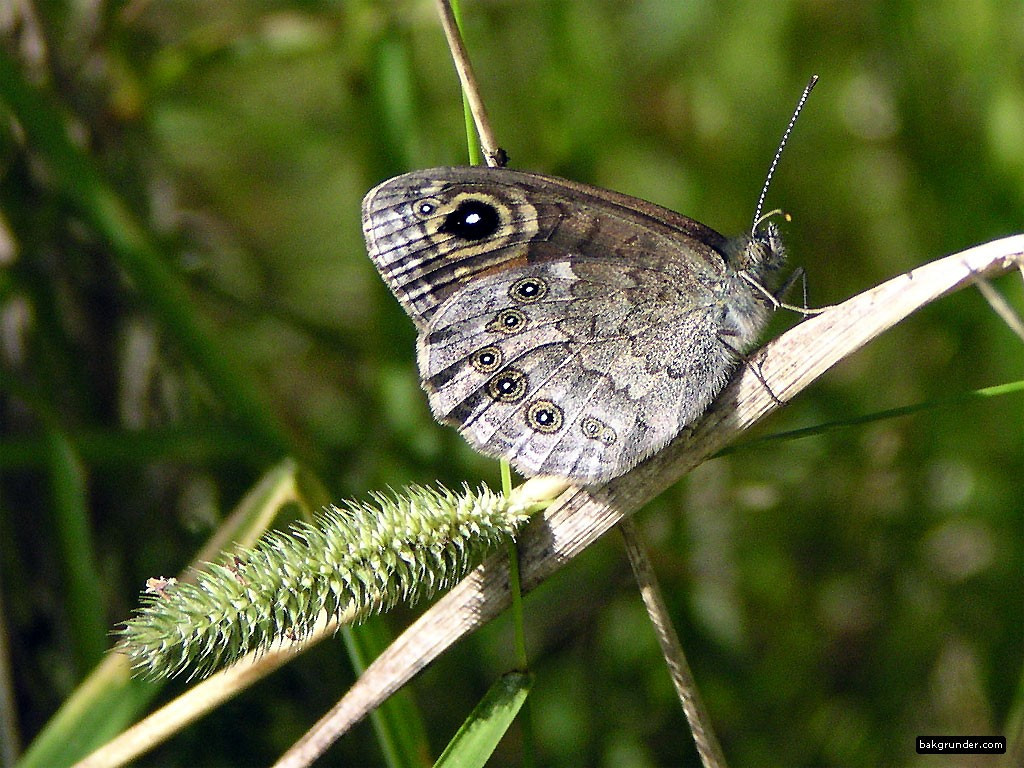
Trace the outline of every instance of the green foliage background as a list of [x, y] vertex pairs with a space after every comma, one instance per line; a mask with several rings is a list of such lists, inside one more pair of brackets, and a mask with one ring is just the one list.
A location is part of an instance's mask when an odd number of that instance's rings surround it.
[[[358, 222], [361, 196], [381, 179], [414, 168], [466, 162], [462, 102], [431, 2], [161, 2], [52, 3], [0, 9], [4, 63], [0, 116], [0, 581], [21, 738], [28, 742], [99, 656], [106, 630], [128, 614], [146, 577], [175, 573], [258, 476], [288, 453], [315, 471], [338, 499], [411, 482], [497, 482], [497, 468], [432, 421], [415, 376], [413, 329], [366, 259]], [[941, 403], [949, 395], [1022, 378], [1024, 347], [973, 290], [928, 307], [839, 367], [762, 427], [761, 434], [832, 422], [900, 405], [936, 400], [935, 410], [784, 443], [760, 444], [706, 464], [638, 515], [730, 765], [913, 765], [915, 734], [1004, 734], [1014, 705], [1021, 707], [1024, 617], [1024, 409], [1019, 395], [962, 404]], [[831, 304], [918, 264], [1022, 228], [1024, 220], [1024, 6], [1018, 2], [741, 0], [726, 2], [466, 2], [466, 36], [494, 125], [513, 166], [561, 175], [651, 199], [733, 234], [747, 230], [763, 175], [797, 96], [811, 73], [822, 77], [783, 159], [768, 201], [794, 216], [784, 228], [793, 264], [807, 269], [811, 305]], [[539, 758], [544, 765], [696, 765], [696, 757], [616, 537], [610, 536], [526, 601]], [[353, 677], [339, 645], [329, 642], [151, 754], [153, 765], [244, 765], [270, 762], [343, 693]], [[444, 657], [411, 685], [436, 755], [494, 678], [513, 664], [509, 626], [500, 620]], [[48, 92], [102, 182], [48, 145], [52, 114], [18, 107], [17, 93]], [[367, 725], [332, 749], [339, 764], [379, 764], [382, 759]], [[141, 224], [141, 234], [110, 212], [104, 189]], [[1020, 278], [997, 283], [1019, 312], [1024, 305]], [[128, 259], [134, 234], [154, 260]], [[501, 764], [518, 758], [514, 736], [497, 753]], [[397, 633], [410, 617], [400, 610], [386, 621]], [[782, 313], [772, 334], [796, 321]]]

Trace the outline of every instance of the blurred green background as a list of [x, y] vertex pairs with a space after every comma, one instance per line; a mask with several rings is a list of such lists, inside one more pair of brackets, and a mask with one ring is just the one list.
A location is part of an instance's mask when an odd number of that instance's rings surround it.
[[[176, 573], [250, 486], [284, 455], [296, 455], [339, 499], [412, 482], [497, 482], [497, 468], [432, 421], [415, 373], [413, 329], [367, 259], [358, 223], [360, 199], [375, 182], [413, 168], [467, 162], [460, 93], [432, 2], [136, 2], [0, 4], [3, 67], [0, 78], [0, 588], [19, 739], [28, 743], [108, 645], [104, 632], [127, 616], [146, 577]], [[759, 444], [707, 463], [638, 515], [719, 737], [733, 766], [916, 765], [916, 734], [1005, 734], [1014, 707], [1021, 707], [1024, 621], [1024, 407], [1020, 394], [952, 405], [945, 396], [1023, 378], [1024, 347], [973, 289], [928, 307], [845, 362], [758, 429], [761, 436], [935, 399], [936, 409], [785, 443]], [[793, 214], [784, 228], [792, 265], [806, 268], [811, 305], [833, 303], [931, 259], [1022, 229], [1024, 218], [1024, 3], [975, 1], [465, 2], [466, 37], [500, 143], [515, 167], [551, 173], [645, 197], [734, 235], [748, 229], [759, 188], [792, 107], [811, 73], [822, 76], [782, 160], [767, 202]], [[696, 756], [616, 535], [610, 535], [527, 599], [527, 633], [537, 679], [531, 696], [543, 766], [696, 766]], [[272, 761], [343, 693], [353, 678], [339, 643], [325, 643], [144, 758], [144, 765], [255, 765]], [[491, 682], [513, 664], [508, 621], [502, 618], [453, 650], [411, 684], [436, 755]], [[379, 765], [384, 758], [365, 724], [334, 746], [324, 764]], [[1020, 276], [995, 283], [1019, 313], [1024, 310]], [[495, 764], [518, 760], [518, 734], [510, 735]], [[400, 610], [384, 620], [397, 633], [414, 614]], [[797, 321], [780, 312], [771, 335]], [[74, 141], [64, 145], [58, 115]]]

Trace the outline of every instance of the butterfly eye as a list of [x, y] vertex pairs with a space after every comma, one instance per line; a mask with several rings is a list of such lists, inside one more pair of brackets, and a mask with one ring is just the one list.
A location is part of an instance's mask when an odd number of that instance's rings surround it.
[[514, 403], [522, 399], [526, 392], [527, 386], [527, 377], [523, 372], [513, 368], [507, 368], [490, 379], [486, 385], [486, 391], [493, 400], [506, 403]]
[[525, 303], [538, 301], [544, 297], [548, 290], [547, 284], [544, 280], [534, 277], [525, 277], [513, 283], [509, 290], [509, 294], [512, 299]]
[[489, 373], [494, 371], [499, 368], [503, 361], [503, 357], [501, 352], [497, 347], [489, 346], [480, 349], [473, 353], [470, 358], [471, 365], [477, 370], [483, 373]]
[[526, 416], [528, 426], [536, 431], [548, 434], [556, 432], [563, 426], [563, 412], [559, 407], [549, 400], [537, 400], [530, 404]]
[[460, 203], [455, 210], [448, 214], [439, 229], [440, 232], [451, 234], [461, 239], [473, 241], [480, 240], [490, 236], [498, 229], [500, 222], [499, 212], [495, 206], [481, 200], [469, 199]]

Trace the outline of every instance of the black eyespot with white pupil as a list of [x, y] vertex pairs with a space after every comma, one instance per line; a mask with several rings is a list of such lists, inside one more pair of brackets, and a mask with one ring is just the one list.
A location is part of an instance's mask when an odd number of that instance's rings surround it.
[[480, 349], [473, 353], [470, 359], [471, 363], [476, 370], [485, 373], [490, 373], [497, 369], [501, 365], [503, 358], [501, 351], [497, 347], [489, 346]]
[[440, 201], [433, 197], [425, 197], [416, 201], [412, 207], [414, 213], [422, 219], [428, 219], [434, 216], [437, 212], [440, 205]]
[[537, 400], [530, 404], [526, 416], [526, 420], [529, 427], [536, 431], [548, 434], [556, 432], [563, 426], [563, 412], [559, 407], [549, 400]]
[[529, 303], [538, 301], [546, 295], [548, 289], [545, 281], [539, 278], [533, 277], [525, 277], [513, 283], [509, 290], [509, 296], [514, 300], [524, 303]]
[[440, 232], [453, 235], [464, 240], [475, 241], [483, 239], [493, 234], [498, 228], [500, 224], [500, 218], [498, 210], [491, 204], [480, 200], [471, 199], [460, 202], [454, 211], [448, 214], [439, 229]]
[[525, 395], [527, 387], [527, 377], [523, 372], [513, 368], [508, 368], [498, 373], [487, 382], [486, 391], [493, 400], [506, 403], [513, 403], [519, 401]]
[[493, 319], [486, 324], [485, 329], [492, 332], [508, 335], [512, 335], [520, 332], [526, 328], [528, 323], [528, 318], [523, 312], [515, 308], [505, 308], [496, 313]]
[[520, 313], [512, 312], [501, 312], [499, 316], [498, 320], [504, 329], [511, 331], [517, 330], [524, 322], [524, 318]]

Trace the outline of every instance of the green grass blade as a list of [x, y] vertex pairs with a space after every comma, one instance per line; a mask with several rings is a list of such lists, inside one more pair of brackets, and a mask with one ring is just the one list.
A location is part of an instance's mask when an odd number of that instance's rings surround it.
[[435, 764], [435, 768], [471, 768], [485, 765], [526, 699], [533, 681], [533, 674], [519, 672], [509, 672], [498, 679], [466, 720]]
[[1024, 379], [1003, 384], [955, 394], [909, 405], [901, 406], [872, 413], [808, 427], [765, 436], [745, 441], [721, 450], [716, 456], [723, 456], [765, 443], [794, 440], [819, 435], [838, 430], [901, 417], [924, 411], [948, 408], [983, 399], [1024, 392]]
[[[429, 744], [422, 715], [409, 691], [400, 690], [369, 715], [377, 739], [389, 768], [418, 768], [423, 764], [422, 755], [429, 754]], [[341, 632], [350, 659], [357, 673], [361, 675], [369, 662], [388, 646], [394, 638], [380, 619], [372, 619], [357, 627], [343, 627]]]
[[61, 551], [65, 584], [68, 596], [68, 624], [79, 672], [83, 674], [100, 662], [107, 645], [106, 611], [101, 586], [102, 580], [97, 569], [89, 516], [86, 472], [72, 444], [61, 431], [51, 428], [47, 432], [49, 474], [52, 492], [55, 529], [54, 534]]

